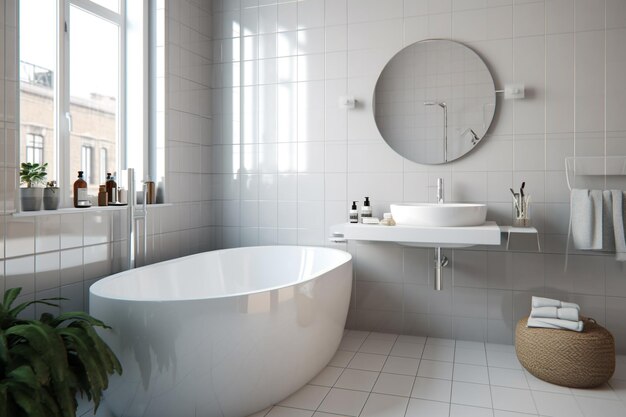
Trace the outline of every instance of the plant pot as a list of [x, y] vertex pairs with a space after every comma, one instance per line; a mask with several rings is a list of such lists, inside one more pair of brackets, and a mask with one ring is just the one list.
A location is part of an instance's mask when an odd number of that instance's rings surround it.
[[32, 187], [30, 188], [20, 188], [21, 206], [21, 211], [37, 211], [41, 210], [44, 188]]
[[60, 191], [59, 187], [48, 187], [44, 189], [43, 196], [43, 200], [44, 210], [57, 210], [59, 206], [60, 202]]

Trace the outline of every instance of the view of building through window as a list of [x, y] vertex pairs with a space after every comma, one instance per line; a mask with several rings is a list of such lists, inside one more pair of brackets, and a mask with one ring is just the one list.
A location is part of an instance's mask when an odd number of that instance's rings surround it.
[[[98, 16], [71, 4], [68, 18], [69, 36], [69, 69], [56, 63], [57, 39], [64, 35], [56, 26], [56, 2], [48, 0], [20, 0], [20, 161], [48, 163], [48, 180], [63, 181], [63, 174], [57, 165], [58, 140], [68, 139], [69, 167], [63, 167], [66, 173], [69, 168], [69, 180], [73, 182], [79, 169], [85, 171], [85, 179], [89, 185], [89, 194], [96, 194], [107, 170], [115, 170], [118, 165], [119, 131], [119, 26]], [[58, 99], [63, 92], [57, 91], [55, 84], [55, 73], [57, 69], [65, 75], [71, 74], [69, 89], [69, 132], [55, 132], [55, 113]], [[97, 2], [116, 10], [119, 0]], [[67, 190], [71, 184], [59, 184]], [[99, 149], [99, 155], [94, 154]]]

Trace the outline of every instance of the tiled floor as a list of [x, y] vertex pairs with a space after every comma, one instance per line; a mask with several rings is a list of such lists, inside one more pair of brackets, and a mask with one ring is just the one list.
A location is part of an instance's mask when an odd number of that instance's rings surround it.
[[504, 417], [544, 416], [549, 417], [626, 417], [626, 356], [619, 357], [616, 373], [610, 383], [599, 388], [585, 390], [564, 388], [541, 381], [523, 370], [516, 357], [513, 346], [422, 337], [354, 331], [346, 331], [338, 351], [327, 367], [306, 386], [282, 402], [250, 417], [332, 417], [349, 416], [372, 417]]

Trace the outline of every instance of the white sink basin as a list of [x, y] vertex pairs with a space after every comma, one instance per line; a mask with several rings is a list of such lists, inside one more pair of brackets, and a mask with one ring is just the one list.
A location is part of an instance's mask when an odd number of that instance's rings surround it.
[[478, 226], [484, 224], [486, 220], [487, 208], [486, 204], [460, 203], [430, 204], [425, 203], [417, 204], [393, 204], [390, 206], [392, 215], [398, 225], [433, 227], [455, 227]]

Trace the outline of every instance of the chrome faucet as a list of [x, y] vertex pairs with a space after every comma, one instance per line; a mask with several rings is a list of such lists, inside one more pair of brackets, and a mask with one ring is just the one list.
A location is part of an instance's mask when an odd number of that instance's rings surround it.
[[437, 192], [436, 196], [437, 204], [444, 204], [444, 182], [443, 178], [438, 178], [437, 181]]

